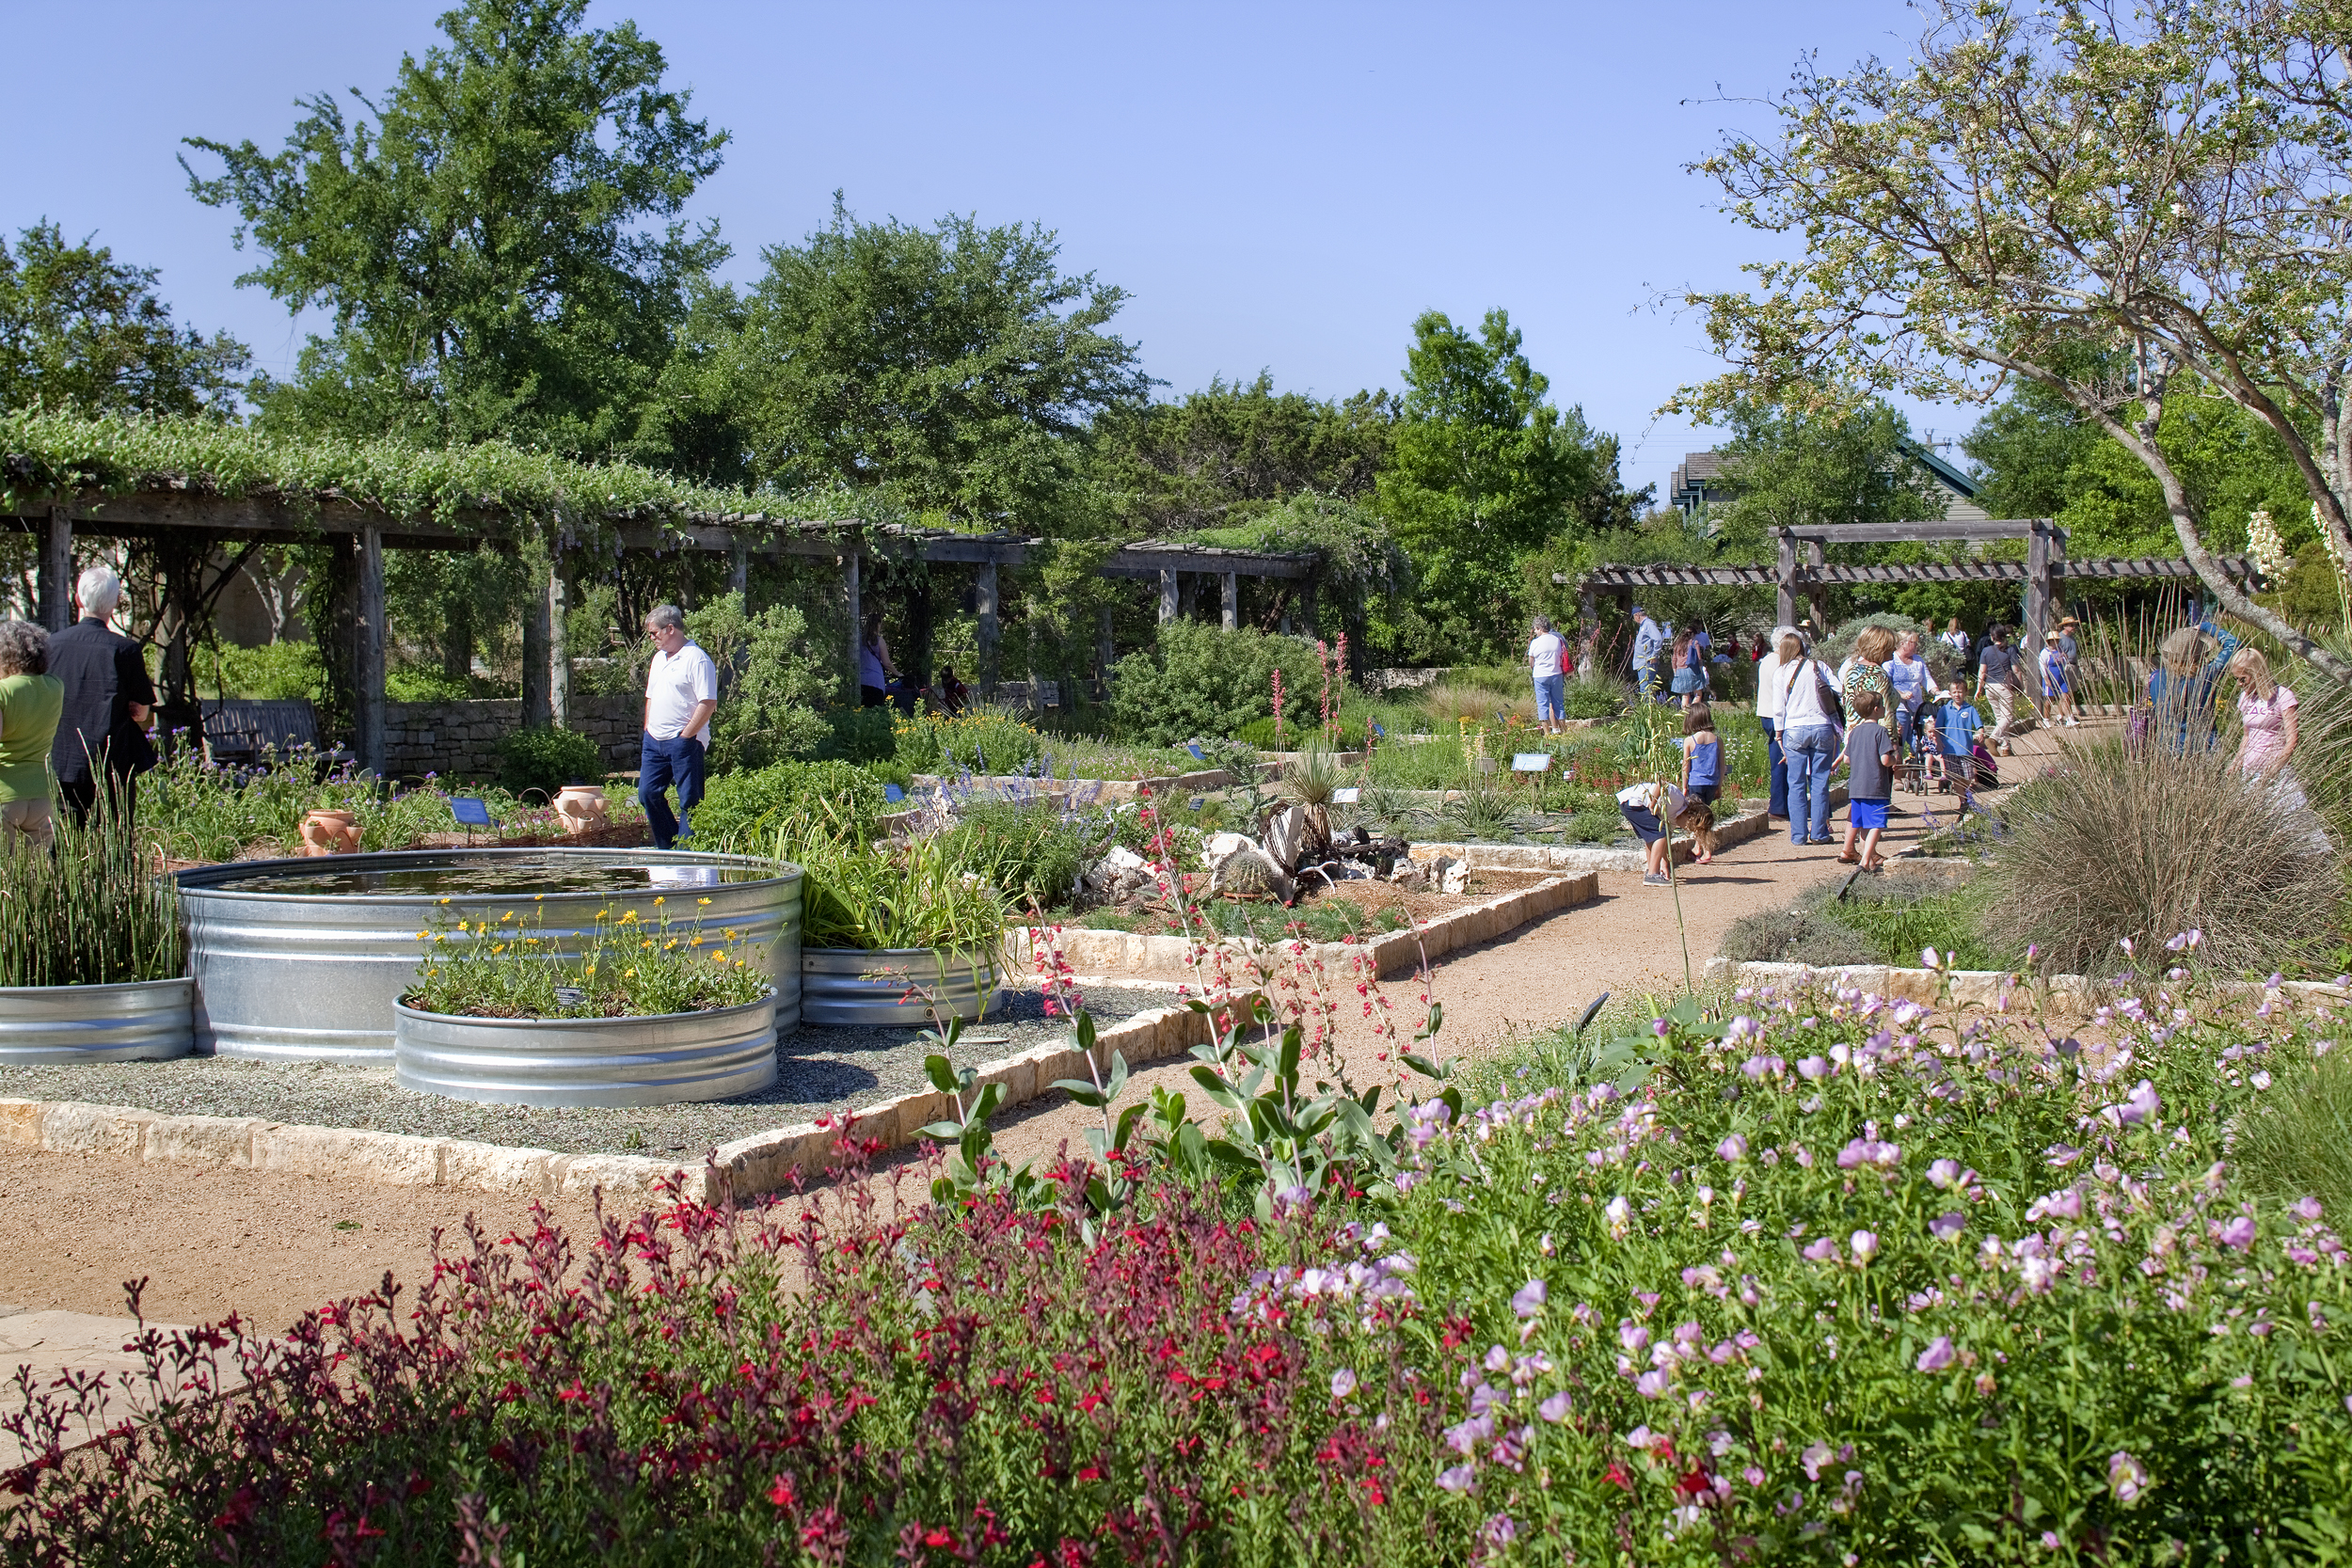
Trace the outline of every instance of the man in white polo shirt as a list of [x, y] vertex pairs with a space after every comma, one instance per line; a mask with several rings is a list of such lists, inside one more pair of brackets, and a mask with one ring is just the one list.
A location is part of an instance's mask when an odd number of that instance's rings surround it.
[[[644, 719], [639, 794], [657, 849], [670, 849], [681, 831], [681, 821], [702, 797], [709, 725], [716, 707], [716, 669], [708, 655], [686, 636], [681, 610], [664, 603], [646, 617], [645, 628], [658, 650], [650, 664]], [[664, 792], [675, 783], [678, 811], [674, 816]]]

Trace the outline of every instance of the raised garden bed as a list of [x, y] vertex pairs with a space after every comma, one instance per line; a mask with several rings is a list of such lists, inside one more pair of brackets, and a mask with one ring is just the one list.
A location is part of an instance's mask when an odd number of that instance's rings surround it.
[[772, 990], [757, 1001], [732, 1006], [644, 1017], [506, 1019], [453, 1016], [395, 1005], [394, 1060], [396, 1080], [404, 1088], [462, 1100], [550, 1107], [645, 1107], [686, 1101], [721, 1100], [767, 1088], [777, 1077], [775, 1000]]

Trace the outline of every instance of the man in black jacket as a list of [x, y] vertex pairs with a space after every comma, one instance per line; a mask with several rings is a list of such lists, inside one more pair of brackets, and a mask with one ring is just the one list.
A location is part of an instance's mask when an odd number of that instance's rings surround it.
[[60, 799], [77, 824], [85, 819], [103, 781], [114, 789], [127, 821], [135, 803], [135, 775], [155, 766], [155, 754], [144, 727], [156, 698], [138, 642], [113, 631], [107, 624], [122, 597], [122, 583], [113, 569], [97, 564], [82, 572], [77, 586], [83, 618], [73, 626], [50, 639], [48, 673], [65, 684], [64, 705], [50, 758]]

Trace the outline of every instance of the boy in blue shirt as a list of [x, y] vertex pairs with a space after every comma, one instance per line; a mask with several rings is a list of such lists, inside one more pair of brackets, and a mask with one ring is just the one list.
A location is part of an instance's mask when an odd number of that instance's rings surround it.
[[[1974, 704], [1963, 700], [1963, 695], [1957, 687], [1947, 687], [1947, 698], [1935, 711], [1931, 723], [1945, 778], [1962, 796], [1961, 811], [1963, 816], [1971, 802], [1974, 773], [1973, 748], [1976, 735], [1982, 721]], [[1944, 684], [1938, 671], [1938, 684]]]

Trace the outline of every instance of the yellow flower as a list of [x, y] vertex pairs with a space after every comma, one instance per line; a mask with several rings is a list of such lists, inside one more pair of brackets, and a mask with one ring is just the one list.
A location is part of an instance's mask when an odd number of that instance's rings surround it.
[[419, 941], [422, 942], [430, 939], [430, 933], [426, 931], [421, 931], [416, 934]]
[[699, 906], [708, 906], [711, 901], [707, 896], [698, 898], [697, 902]]
[[516, 918], [516, 913], [513, 911], [509, 911], [501, 917], [502, 921], [509, 920], [513, 920]]
[[661, 895], [657, 895], [654, 901], [655, 905], [659, 907], [666, 903], [666, 897]]
[[624, 974], [624, 978], [630, 978], [635, 976], [637, 973], [636, 969], [632, 967], [625, 970]]
[[728, 956], [723, 951], [715, 951], [711, 956], [712, 959], [719, 964], [723, 965], [728, 962]]

